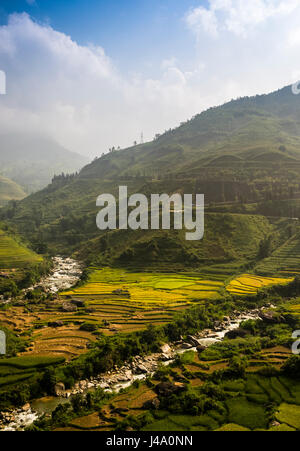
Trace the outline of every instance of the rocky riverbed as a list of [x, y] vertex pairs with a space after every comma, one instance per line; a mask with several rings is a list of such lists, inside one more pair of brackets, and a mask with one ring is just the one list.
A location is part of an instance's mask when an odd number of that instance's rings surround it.
[[30, 404], [27, 404], [21, 408], [17, 410], [0, 413], [0, 431], [13, 431], [22, 430], [27, 427], [31, 425], [33, 422], [37, 420], [39, 416], [37, 412], [32, 411]]
[[113, 371], [98, 376], [89, 380], [84, 380], [77, 383], [72, 390], [65, 390], [63, 384], [57, 384], [56, 389], [57, 396], [68, 398], [77, 394], [82, 394], [89, 390], [100, 388], [109, 392], [118, 392], [122, 389], [129, 387], [136, 380], [141, 380], [145, 379], [156, 371], [161, 363], [167, 365], [173, 362], [176, 355], [192, 350], [193, 351], [202, 350], [210, 346], [215, 343], [222, 341], [227, 333], [238, 329], [242, 322], [251, 319], [259, 319], [262, 310], [258, 309], [253, 311], [242, 314], [237, 312], [230, 318], [226, 316], [222, 322], [216, 322], [213, 328], [204, 330], [193, 336], [188, 336], [186, 340], [181, 340], [175, 343], [170, 344], [165, 344], [162, 348], [160, 353], [150, 355], [145, 357], [139, 356], [134, 357], [133, 361], [129, 363], [125, 363], [121, 368], [115, 367]]
[[[189, 336], [184, 340], [162, 346], [160, 353], [150, 355], [145, 357], [137, 356], [130, 362], [119, 368], [115, 366], [114, 370], [96, 377], [76, 383], [72, 390], [65, 390], [63, 383], [58, 383], [55, 388], [57, 399], [49, 398], [53, 411], [60, 403], [64, 403], [69, 398], [77, 394], [83, 394], [89, 391], [99, 388], [111, 393], [117, 393], [122, 389], [128, 388], [137, 380], [143, 380], [155, 373], [161, 363], [168, 365], [172, 363], [177, 355], [191, 350], [193, 351], [202, 350], [218, 342], [222, 341], [228, 332], [238, 329], [241, 323], [249, 319], [258, 320], [264, 309], [258, 309], [244, 313], [235, 312], [231, 317], [224, 317], [223, 321], [215, 323], [212, 329], [206, 329], [193, 336]], [[42, 403], [37, 400], [28, 407], [28, 404], [22, 409], [15, 411], [0, 414], [0, 429], [6, 431], [22, 430], [34, 422], [40, 416], [44, 413], [49, 413], [46, 401], [41, 409]]]
[[82, 273], [82, 269], [79, 263], [75, 260], [71, 258], [66, 258], [58, 256], [53, 258], [53, 262], [54, 266], [53, 270], [50, 275], [48, 275], [40, 280], [36, 287], [41, 287], [47, 291], [52, 293], [56, 293], [62, 290], [66, 290], [70, 288], [76, 284], [80, 278]]

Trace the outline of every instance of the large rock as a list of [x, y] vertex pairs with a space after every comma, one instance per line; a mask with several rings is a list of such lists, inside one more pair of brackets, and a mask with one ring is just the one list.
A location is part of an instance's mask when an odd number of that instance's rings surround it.
[[199, 340], [195, 337], [190, 335], [187, 338], [188, 343], [189, 343], [196, 347], [200, 344]]
[[64, 394], [65, 390], [65, 385], [61, 382], [60, 382], [55, 385], [54, 390], [56, 396], [62, 396]]
[[194, 346], [190, 343], [182, 343], [181, 346], [182, 349], [190, 349]]
[[77, 308], [76, 306], [69, 303], [64, 303], [62, 306], [62, 311], [65, 312], [69, 313], [76, 312], [77, 312]]
[[173, 357], [169, 354], [162, 354], [160, 358], [161, 361], [166, 362], [170, 361], [172, 358]]
[[168, 354], [172, 353], [172, 350], [170, 346], [168, 345], [170, 344], [164, 344], [161, 348], [161, 352], [164, 354]]
[[283, 317], [279, 315], [275, 312], [269, 311], [271, 312], [261, 312], [259, 315], [262, 320], [267, 323], [272, 324], [280, 324], [284, 319]]
[[148, 372], [147, 368], [142, 364], [137, 364], [136, 366], [135, 364], [134, 371], [133, 369], [134, 373], [135, 374], [147, 374]]
[[147, 410], [158, 410], [160, 406], [160, 400], [157, 398], [152, 399], [154, 400], [149, 400], [144, 403], [143, 408]]
[[174, 394], [176, 394], [184, 390], [184, 384], [180, 383], [164, 382], [162, 382], [155, 387], [155, 390], [158, 395], [164, 397], [168, 397]]
[[248, 335], [249, 335], [249, 331], [246, 330], [241, 328], [237, 328], [239, 329], [230, 330], [232, 331], [227, 332], [226, 337], [227, 338], [229, 339], [244, 338]]
[[27, 403], [22, 407], [22, 411], [25, 412], [27, 412], [31, 410], [31, 407], [29, 403]]

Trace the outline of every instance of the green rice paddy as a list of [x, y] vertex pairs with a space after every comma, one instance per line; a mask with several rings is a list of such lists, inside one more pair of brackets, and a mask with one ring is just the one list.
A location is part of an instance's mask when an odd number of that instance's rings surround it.
[[15, 239], [4, 232], [0, 229], [0, 270], [22, 269], [27, 266], [41, 262], [42, 258], [24, 246], [18, 243]]

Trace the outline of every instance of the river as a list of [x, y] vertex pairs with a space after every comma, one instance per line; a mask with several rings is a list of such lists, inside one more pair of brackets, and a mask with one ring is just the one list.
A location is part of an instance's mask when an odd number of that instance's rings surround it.
[[76, 284], [80, 278], [82, 273], [82, 268], [80, 264], [75, 260], [71, 258], [66, 258], [59, 256], [53, 258], [53, 269], [50, 275], [48, 275], [41, 279], [37, 285], [32, 288], [39, 287], [43, 287], [47, 291], [52, 293], [56, 293], [62, 290], [66, 290], [70, 288]]

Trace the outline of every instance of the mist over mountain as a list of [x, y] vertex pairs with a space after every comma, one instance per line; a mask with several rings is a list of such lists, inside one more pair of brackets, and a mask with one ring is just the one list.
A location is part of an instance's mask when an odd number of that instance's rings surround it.
[[0, 134], [0, 175], [7, 177], [23, 187], [26, 193], [30, 193], [41, 189], [49, 184], [53, 176], [63, 173], [72, 173], [81, 169], [88, 161], [86, 157], [69, 151], [50, 138], [42, 136], [30, 134]]

